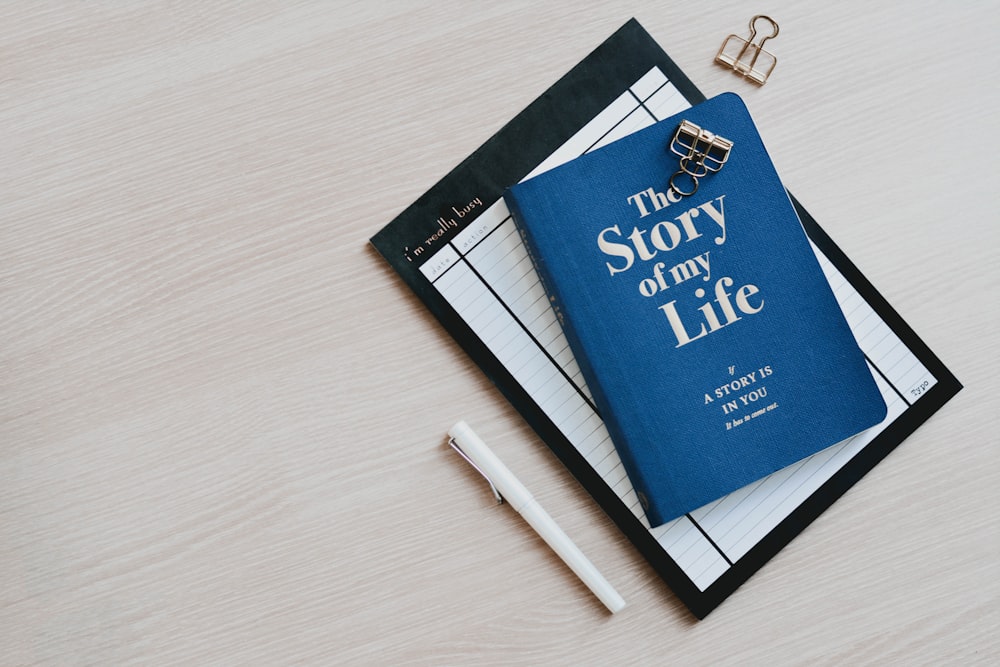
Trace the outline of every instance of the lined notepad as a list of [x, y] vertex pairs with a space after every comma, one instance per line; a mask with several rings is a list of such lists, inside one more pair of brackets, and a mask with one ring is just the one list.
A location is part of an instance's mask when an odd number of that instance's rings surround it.
[[[627, 507], [649, 528], [640, 506], [553, 311], [502, 199], [498, 199], [482, 215], [423, 263], [419, 269]], [[813, 247], [887, 403], [888, 415], [880, 425], [651, 531], [655, 539], [699, 589], [704, 591], [913, 403], [938, 381], [816, 246]], [[659, 68], [651, 69], [528, 174], [535, 175], [689, 107], [688, 102]]]

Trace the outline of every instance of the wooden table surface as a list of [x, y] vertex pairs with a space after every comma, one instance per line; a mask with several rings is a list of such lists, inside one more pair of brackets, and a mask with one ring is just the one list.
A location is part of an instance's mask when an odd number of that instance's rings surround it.
[[[999, 3], [735, 2], [678, 3], [606, 1], [473, 3], [437, 2], [11, 2], [0, 25], [0, 156], [0, 664], [645, 665], [684, 664], [995, 664], [1000, 658], [1000, 562], [998, 432], [1000, 233], [997, 221]], [[788, 186], [966, 388], [704, 621], [696, 621], [452, 339], [368, 245], [368, 239], [631, 16], [636, 17], [708, 96], [732, 89], [745, 97]], [[508, 507], [495, 507], [480, 479], [445, 446], [445, 430], [460, 418], [472, 423], [630, 602], [612, 617]], [[779, 60], [770, 82], [758, 89], [711, 63], [729, 33], [745, 34], [752, 9], [774, 16], [782, 31], [769, 45]]]

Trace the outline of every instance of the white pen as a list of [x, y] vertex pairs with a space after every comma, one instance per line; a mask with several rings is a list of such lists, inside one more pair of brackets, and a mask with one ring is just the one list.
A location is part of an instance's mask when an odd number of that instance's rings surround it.
[[490, 483], [498, 502], [505, 498], [510, 504], [563, 560], [613, 614], [626, 606], [625, 601], [540, 505], [526, 488], [474, 432], [466, 422], [460, 421], [449, 430], [451, 446], [474, 466]]

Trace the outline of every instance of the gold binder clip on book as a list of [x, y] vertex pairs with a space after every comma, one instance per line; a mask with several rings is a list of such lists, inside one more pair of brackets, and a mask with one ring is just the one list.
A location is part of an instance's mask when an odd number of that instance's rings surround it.
[[[730, 35], [723, 43], [715, 58], [716, 62], [730, 69], [756, 83], [761, 85], [765, 83], [776, 63], [776, 57], [763, 49], [763, 45], [767, 40], [777, 36], [779, 32], [779, 26], [773, 19], [764, 15], [755, 15], [750, 22], [750, 34], [748, 40], [736, 35]], [[770, 24], [772, 32], [755, 43], [757, 36], [757, 30], [756, 25], [759, 20]]]
[[[698, 179], [712, 172], [717, 172], [722, 169], [729, 157], [733, 142], [706, 130], [687, 120], [682, 120], [670, 144], [670, 150], [676, 155], [680, 156], [680, 169], [669, 178], [669, 188], [680, 197], [692, 195], [697, 191], [699, 184]], [[687, 174], [692, 184], [689, 190], [685, 191], [674, 182], [676, 178]]]

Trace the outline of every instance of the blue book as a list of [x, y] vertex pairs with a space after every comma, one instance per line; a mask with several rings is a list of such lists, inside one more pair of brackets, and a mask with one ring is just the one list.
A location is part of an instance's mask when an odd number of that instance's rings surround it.
[[[652, 526], [661, 525], [883, 421], [886, 405], [817, 260], [746, 107], [738, 96], [729, 92], [510, 188], [504, 196], [549, 294], [601, 414]], [[719, 169], [696, 180], [681, 172], [675, 139], [682, 121], [720, 137], [706, 163]], [[683, 134], [681, 144], [690, 145], [693, 137]], [[697, 159], [685, 162], [697, 174]]]

